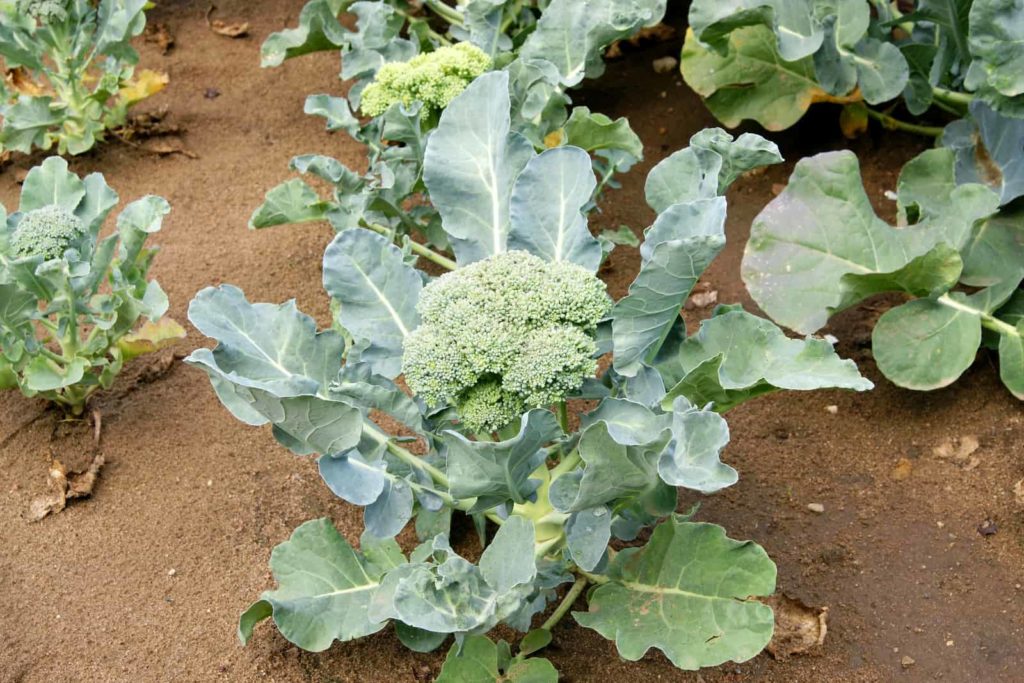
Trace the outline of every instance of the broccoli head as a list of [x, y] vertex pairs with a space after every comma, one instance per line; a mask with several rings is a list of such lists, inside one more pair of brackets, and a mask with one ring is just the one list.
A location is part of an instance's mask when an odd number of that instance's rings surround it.
[[65, 208], [55, 205], [51, 205], [32, 210], [24, 214], [14, 231], [11, 242], [13, 254], [19, 258], [42, 256], [45, 260], [60, 259], [67, 249], [79, 245], [87, 232], [86, 227], [80, 219]]
[[612, 304], [603, 282], [586, 269], [573, 264], [549, 262], [523, 251], [511, 251], [480, 261], [437, 278], [424, 288], [417, 306], [422, 324], [405, 340], [403, 370], [408, 386], [432, 408], [452, 402], [465, 426], [473, 432], [493, 431], [508, 425], [528, 409], [557, 403], [596, 372], [596, 326]]
[[492, 60], [488, 55], [471, 43], [463, 42], [455, 45], [442, 47], [432, 52], [420, 54], [405, 62], [393, 62], [383, 65], [377, 73], [373, 82], [368, 85], [362, 93], [361, 110], [367, 116], [380, 116], [396, 101], [408, 106], [417, 101], [421, 101], [426, 109], [442, 110], [476, 77], [491, 68]]
[[66, 0], [19, 0], [17, 6], [19, 13], [26, 15], [38, 21], [43, 24], [64, 22], [68, 17], [67, 3]]

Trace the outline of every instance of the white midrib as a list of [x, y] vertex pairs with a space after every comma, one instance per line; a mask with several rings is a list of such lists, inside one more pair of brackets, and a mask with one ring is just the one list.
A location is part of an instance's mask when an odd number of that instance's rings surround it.
[[360, 268], [358, 263], [352, 260], [353, 267], [363, 278], [393, 319], [403, 336], [407, 337], [410, 333], [406, 326], [405, 326], [398, 313], [381, 291], [373, 282], [365, 271]]

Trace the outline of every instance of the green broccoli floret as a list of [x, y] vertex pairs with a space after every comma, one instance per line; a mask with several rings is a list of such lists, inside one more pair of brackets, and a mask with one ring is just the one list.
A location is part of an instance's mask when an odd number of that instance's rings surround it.
[[32, 210], [24, 214], [14, 231], [11, 242], [14, 256], [21, 258], [41, 255], [45, 260], [60, 259], [67, 249], [78, 245], [87, 233], [86, 227], [80, 219], [68, 210], [58, 205], [52, 205]]
[[32, 18], [44, 24], [64, 22], [68, 17], [67, 3], [66, 0], [19, 0], [17, 7], [19, 12]]
[[408, 386], [432, 408], [452, 402], [465, 426], [472, 432], [490, 432], [504, 427], [530, 408], [546, 406], [561, 400], [596, 372], [595, 326], [605, 316], [611, 304], [604, 283], [586, 269], [570, 263], [552, 263], [522, 251], [511, 251], [483, 260], [439, 277], [424, 288], [417, 306], [422, 323], [405, 341], [403, 370]]
[[452, 46], [441, 47], [435, 51], [418, 55], [406, 62], [393, 62], [383, 65], [377, 73], [373, 82], [366, 87], [362, 94], [361, 109], [364, 114], [370, 116], [380, 116], [396, 101], [408, 106], [418, 100], [429, 110], [442, 110], [476, 77], [491, 68], [492, 60], [488, 55], [471, 43], [463, 42]]

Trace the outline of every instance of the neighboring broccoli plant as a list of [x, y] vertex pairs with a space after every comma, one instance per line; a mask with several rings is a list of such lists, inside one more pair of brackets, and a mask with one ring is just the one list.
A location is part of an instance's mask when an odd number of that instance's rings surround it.
[[[535, 17], [538, 11], [527, 3], [472, 0], [456, 8], [433, 2], [424, 5], [430, 11], [465, 15], [455, 26], [450, 37], [465, 41], [451, 45], [448, 38], [425, 28], [427, 22], [410, 14], [411, 6], [403, 2], [337, 2], [314, 0], [303, 9], [299, 28], [272, 35], [264, 44], [264, 66], [280, 64], [283, 59], [317, 49], [342, 48], [342, 79], [352, 81], [345, 98], [319, 94], [307, 98], [305, 112], [326, 117], [328, 130], [342, 130], [368, 147], [367, 172], [357, 173], [336, 160], [314, 154], [293, 158], [292, 169], [320, 177], [335, 188], [326, 201], [301, 179], [292, 179], [271, 190], [249, 221], [252, 228], [327, 219], [337, 231], [358, 225], [396, 238], [412, 234], [441, 249], [449, 248], [438, 213], [431, 206], [422, 177], [426, 140], [444, 107], [472, 78], [494, 67], [508, 72], [510, 79], [512, 128], [539, 150], [562, 144], [576, 145], [590, 152], [600, 179], [594, 199], [605, 189], [617, 187], [613, 175], [629, 169], [642, 155], [642, 145], [624, 119], [613, 120], [580, 106], [570, 111], [566, 89], [602, 72], [601, 52], [606, 45], [659, 21], [664, 12], [664, 0], [604, 0], [587, 4], [558, 0], [548, 4], [538, 20], [528, 20], [533, 32], [517, 34], [509, 17]], [[356, 16], [355, 30], [342, 27], [336, 16], [347, 10]]]
[[[789, 340], [777, 327], [735, 307], [722, 307], [689, 338], [680, 311], [694, 284], [725, 243], [725, 190], [744, 170], [781, 161], [775, 146], [752, 134], [735, 139], [718, 129], [704, 131], [652, 170], [647, 181], [647, 201], [658, 214], [641, 248], [642, 267], [627, 296], [613, 305], [595, 274], [603, 252], [587, 226], [588, 201], [597, 180], [584, 150], [569, 146], [536, 153], [509, 130], [507, 76], [500, 72], [479, 77], [447, 107], [427, 144], [424, 179], [460, 260], [454, 271], [433, 280], [413, 266], [415, 258], [381, 235], [358, 227], [338, 233], [324, 254], [323, 282], [336, 310], [335, 328], [322, 331], [293, 305], [252, 304], [230, 284], [201, 291], [190, 306], [190, 320], [218, 346], [195, 351], [186, 361], [207, 372], [220, 399], [235, 416], [252, 425], [272, 423], [275, 437], [298, 455], [319, 454], [319, 472], [333, 492], [364, 509], [365, 531], [356, 550], [326, 518], [304, 523], [270, 557], [279, 588], [265, 592], [240, 618], [239, 636], [248, 642], [258, 621], [271, 617], [286, 639], [312, 652], [394, 626], [400, 639], [416, 652], [433, 650], [455, 635], [439, 681], [557, 680], [552, 664], [530, 655], [548, 645], [552, 630], [589, 588], [589, 610], [573, 612], [577, 622], [614, 640], [623, 658], [636, 660], [655, 647], [685, 670], [752, 658], [768, 643], [773, 631], [773, 611], [756, 598], [775, 592], [775, 566], [759, 546], [729, 539], [722, 528], [677, 514], [676, 486], [709, 493], [736, 483], [738, 472], [718, 459], [730, 436], [721, 411], [777, 389], [870, 388], [870, 384], [823, 339]], [[451, 535], [452, 513], [470, 514], [486, 546], [475, 565], [456, 552], [465, 542]], [[511, 646], [484, 636], [499, 624], [528, 633], [513, 658]], [[421, 544], [407, 556], [393, 539], [413, 518]], [[576, 432], [565, 402], [574, 399], [594, 400]], [[611, 366], [596, 378], [598, 357], [611, 353]], [[653, 524], [649, 541], [623, 549]], [[372, 419], [382, 413], [395, 420], [387, 430]], [[410, 394], [395, 384], [403, 370]]]
[[889, 309], [878, 320], [872, 335], [873, 356], [881, 372], [898, 386], [928, 391], [953, 383], [974, 361], [981, 344], [998, 349], [1000, 377], [1016, 398], [1024, 399], [1024, 295], [1019, 287], [1024, 277], [1024, 213], [1018, 200], [1024, 193], [1020, 151], [1024, 146], [1024, 122], [1001, 117], [980, 100], [971, 104], [972, 119], [950, 123], [940, 141], [949, 146], [922, 153], [903, 168], [896, 190], [899, 229], [877, 217], [862, 186], [857, 158], [849, 152], [830, 152], [799, 161], [785, 190], [754, 220], [742, 267], [743, 278], [754, 300], [777, 322], [805, 334], [816, 332], [836, 313], [880, 292], [897, 292], [916, 298]]
[[134, 76], [138, 55], [129, 42], [144, 30], [146, 0], [101, 0], [97, 3], [84, 0], [19, 0], [0, 4], [0, 51], [6, 76], [0, 82], [0, 151], [30, 152], [35, 148], [49, 151], [55, 144], [60, 154], [80, 154], [92, 148], [110, 130], [125, 124], [129, 107], [162, 89], [167, 82], [167, 76], [146, 69]]
[[754, 119], [769, 130], [782, 130], [794, 124], [815, 101], [846, 104], [840, 121], [849, 136], [866, 128], [871, 118], [885, 126], [933, 136], [941, 134], [941, 127], [902, 120], [894, 110], [900, 102], [914, 118], [934, 110], [940, 119], [963, 115], [972, 100], [982, 101], [1007, 116], [1024, 118], [1024, 4], [999, 0], [960, 0], [952, 3], [924, 0], [900, 4], [859, 0], [744, 0], [732, 3], [696, 0], [690, 5], [688, 35], [682, 52], [681, 69], [686, 82], [701, 95], [716, 118], [731, 128], [745, 119]]
[[185, 336], [182, 327], [164, 315], [169, 302], [156, 280], [147, 280], [147, 273], [156, 250], [143, 248], [148, 235], [157, 231], [170, 208], [164, 199], [150, 195], [127, 205], [117, 219], [117, 234], [100, 239], [100, 227], [119, 199], [98, 173], [82, 179], [67, 170], [66, 161], [54, 156], [29, 172], [23, 184], [19, 211], [8, 216], [0, 206], [0, 388], [18, 388], [25, 396], [45, 398], [76, 418], [85, 412], [88, 400], [97, 389], [109, 388], [126, 361]]

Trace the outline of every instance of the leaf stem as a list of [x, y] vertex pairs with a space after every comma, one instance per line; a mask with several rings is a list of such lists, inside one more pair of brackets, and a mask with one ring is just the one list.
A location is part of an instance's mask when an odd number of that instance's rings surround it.
[[451, 25], [463, 26], [463, 15], [455, 9], [445, 4], [440, 0], [423, 0], [423, 5], [427, 7], [444, 20]]
[[396, 444], [374, 424], [368, 420], [363, 421], [363, 431], [376, 441], [386, 447], [389, 452], [403, 462], [428, 474], [435, 483], [447, 489], [451, 486], [445, 473], [418, 456]]
[[577, 599], [587, 587], [589, 580], [586, 576], [580, 576], [566, 594], [555, 610], [547, 620], [542, 624], [540, 628], [550, 631], [554, 628], [569, 611]]
[[565, 433], [569, 433], [569, 421], [567, 405], [566, 401], [563, 399], [557, 403], [557, 414], [560, 427]]
[[1020, 335], [1016, 327], [978, 309], [972, 308], [955, 300], [947, 293], [937, 298], [937, 302], [955, 310], [977, 315], [979, 318], [982, 326], [1005, 336], [1014, 336], [1019, 337]]
[[[454, 270], [458, 267], [454, 261], [444, 256], [421, 244], [410, 239], [409, 241], [410, 247], [413, 253], [449, 270]], [[389, 237], [393, 237], [393, 231], [385, 226], [378, 224], [363, 221], [363, 227], [382, 235]]]
[[874, 110], [869, 107], [865, 107], [868, 116], [880, 122], [883, 127], [892, 130], [899, 130], [925, 136], [934, 137], [938, 137], [943, 131], [943, 127], [927, 126], [906, 122], [895, 118], [887, 114]]
[[966, 107], [975, 99], [972, 95], [935, 86], [932, 89], [933, 96], [937, 99], [949, 104], [957, 105], [961, 107]]

